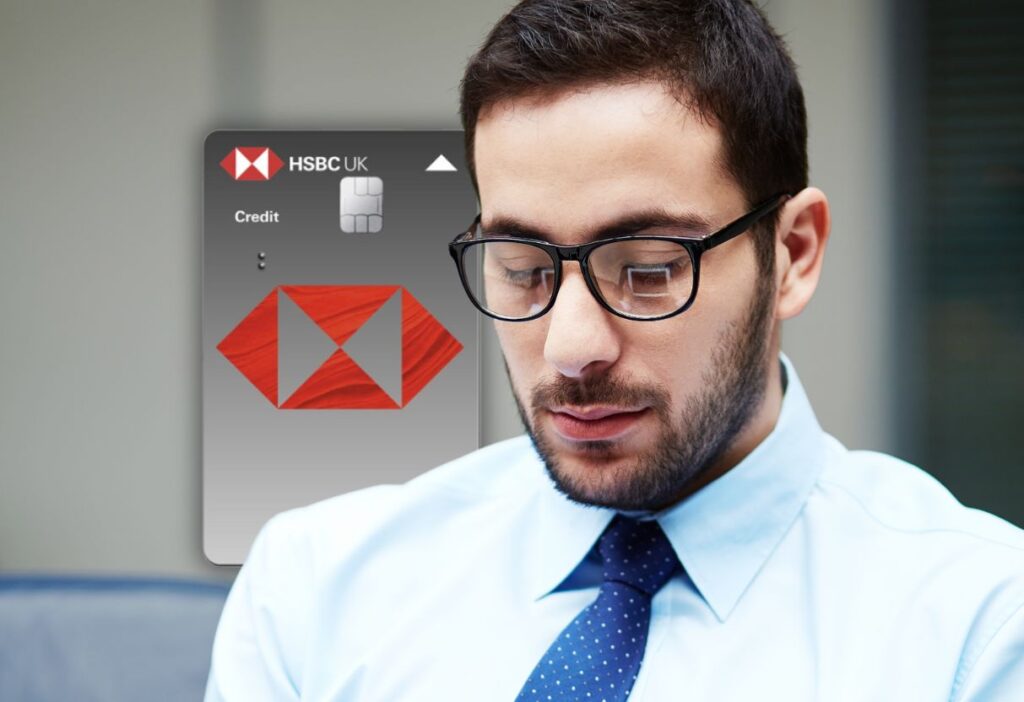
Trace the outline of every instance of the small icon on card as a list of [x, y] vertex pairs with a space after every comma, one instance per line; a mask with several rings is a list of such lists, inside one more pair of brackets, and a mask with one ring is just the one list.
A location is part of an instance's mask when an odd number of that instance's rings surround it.
[[342, 231], [346, 233], [372, 233], [380, 231], [382, 227], [382, 179], [377, 176], [344, 177], [340, 183], [340, 223]]

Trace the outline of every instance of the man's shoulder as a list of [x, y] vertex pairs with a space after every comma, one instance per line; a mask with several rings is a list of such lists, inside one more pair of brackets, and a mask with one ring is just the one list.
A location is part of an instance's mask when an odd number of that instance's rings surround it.
[[835, 460], [831, 461], [819, 481], [821, 488], [844, 501], [864, 518], [883, 529], [894, 533], [942, 536], [957, 540], [975, 541], [977, 546], [987, 545], [1024, 564], [1024, 530], [1004, 519], [981, 509], [966, 506], [941, 482], [922, 468], [889, 454], [867, 450], [848, 450], [833, 440], [832, 450]]
[[952, 641], [959, 657], [955, 686], [959, 691], [986, 652], [1001, 648], [991, 644], [1002, 629], [1014, 641], [1020, 641], [1019, 618], [1024, 606], [1024, 530], [995, 515], [963, 504], [940, 481], [916, 465], [883, 453], [872, 451], [848, 451], [833, 438], [830, 449], [832, 456], [817, 483], [814, 527], [827, 532], [825, 551], [837, 554], [837, 562], [851, 567], [845, 577], [860, 578], [856, 596], [867, 597], [873, 607], [885, 611], [907, 628], [916, 619], [935, 639]]
[[401, 484], [383, 483], [355, 490], [276, 514], [264, 526], [257, 540], [276, 550], [307, 552], [313, 560], [323, 555], [341, 553], [360, 542], [365, 542], [384, 532], [393, 538], [404, 530], [420, 531], [441, 526], [451, 520], [472, 518], [474, 512], [484, 513], [495, 508], [495, 501], [510, 504], [518, 499], [526, 499], [537, 484], [537, 459], [529, 438], [522, 435], [486, 446], [435, 467]]
[[352, 510], [373, 511], [406, 510], [417, 505], [428, 506], [433, 500], [461, 501], [470, 506], [496, 496], [506, 496], [525, 490], [532, 475], [530, 464], [535, 455], [528, 437], [523, 435], [488, 445], [429, 469], [401, 484], [378, 484], [325, 499], [302, 508], [314, 519], [332, 519]]

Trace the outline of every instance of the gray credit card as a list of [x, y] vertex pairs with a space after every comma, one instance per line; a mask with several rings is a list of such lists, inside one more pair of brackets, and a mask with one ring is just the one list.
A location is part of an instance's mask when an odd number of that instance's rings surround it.
[[202, 323], [203, 545], [207, 558], [217, 564], [241, 564], [261, 524], [277, 512], [378, 483], [399, 483], [479, 447], [478, 315], [466, 299], [446, 244], [473, 221], [478, 206], [465, 166], [461, 131], [215, 131], [205, 141]]

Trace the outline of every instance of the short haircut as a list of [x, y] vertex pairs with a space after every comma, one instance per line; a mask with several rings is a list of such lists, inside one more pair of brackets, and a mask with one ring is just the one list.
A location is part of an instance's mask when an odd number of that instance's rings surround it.
[[[807, 186], [806, 117], [803, 93], [786, 46], [758, 8], [746, 0], [522, 0], [500, 19], [469, 61], [460, 88], [460, 114], [465, 134], [466, 156], [473, 184], [479, 194], [474, 161], [475, 126], [483, 108], [503, 100], [558, 92], [587, 85], [646, 79], [658, 80], [699, 117], [720, 129], [724, 146], [721, 167], [739, 186], [749, 207], [779, 192], [795, 193]], [[772, 240], [778, 209], [755, 232], [760, 267], [775, 266]]]

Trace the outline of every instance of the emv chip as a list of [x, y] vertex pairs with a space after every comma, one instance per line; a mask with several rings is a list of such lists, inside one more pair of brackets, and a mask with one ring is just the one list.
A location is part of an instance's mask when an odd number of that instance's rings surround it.
[[382, 227], [382, 181], [381, 177], [345, 177], [340, 182], [340, 220], [342, 232], [350, 233], [379, 232]]

